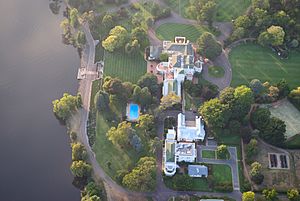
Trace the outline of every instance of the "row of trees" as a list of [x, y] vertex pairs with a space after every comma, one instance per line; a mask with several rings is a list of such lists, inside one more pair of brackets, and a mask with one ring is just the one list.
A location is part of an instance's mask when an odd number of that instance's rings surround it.
[[81, 96], [79, 93], [77, 96], [73, 96], [67, 93], [64, 93], [62, 98], [54, 100], [52, 103], [53, 105], [53, 111], [56, 117], [64, 122], [70, 117], [72, 113], [82, 106], [82, 103]]
[[101, 187], [93, 181], [92, 177], [91, 176], [92, 168], [90, 164], [88, 162], [88, 155], [87, 150], [86, 150], [84, 145], [77, 141], [77, 134], [74, 132], [70, 132], [71, 145], [72, 153], [72, 163], [70, 167], [70, 169], [75, 178], [74, 179], [73, 184], [81, 190], [81, 201], [100, 201], [104, 199], [104, 194], [105, 194], [103, 185], [102, 187]]
[[298, 88], [292, 90], [289, 95], [288, 97], [291, 102], [299, 111], [300, 109], [300, 87], [296, 87]]
[[[250, 191], [246, 192], [243, 193], [242, 197], [242, 201], [250, 201], [261, 200], [270, 201], [274, 201], [278, 200], [278, 194], [274, 188], [272, 189], [266, 189], [262, 191], [262, 198], [256, 197], [254, 192]], [[299, 191], [296, 189], [291, 189], [287, 191], [287, 196], [290, 201], [298, 201], [300, 200]]]
[[300, 38], [299, 37], [299, 21], [297, 20], [300, 16], [298, 11], [300, 6], [298, 2], [293, 0], [278, 1], [268, 0], [253, 0], [250, 8], [246, 14], [238, 17], [234, 22], [234, 30], [230, 39], [229, 38], [229, 42], [245, 37], [258, 37], [259, 44], [265, 45], [269, 45], [278, 46], [284, 44], [288, 47], [293, 48], [298, 47]]
[[73, 45], [75, 48], [82, 49], [86, 42], [85, 34], [83, 32], [80, 28], [79, 25], [80, 25], [79, 20], [79, 13], [77, 9], [75, 8], [70, 8], [72, 9], [67, 8], [66, 11], [66, 18], [61, 22], [60, 27], [62, 28], [63, 32], [62, 37], [63, 35], [63, 42], [68, 45]]
[[272, 85], [268, 82], [263, 83], [259, 80], [257, 79], [253, 79], [250, 83], [250, 85], [249, 85], [253, 92], [255, 98], [255, 102], [258, 103], [269, 103], [274, 102], [280, 99], [287, 97], [287, 96], [290, 92], [289, 86], [286, 80], [285, 79], [281, 79], [279, 82], [274, 85]]

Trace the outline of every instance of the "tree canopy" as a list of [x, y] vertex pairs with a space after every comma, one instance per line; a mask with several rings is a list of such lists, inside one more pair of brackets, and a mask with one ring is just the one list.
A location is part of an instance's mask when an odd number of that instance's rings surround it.
[[130, 138], [135, 132], [136, 131], [132, 128], [131, 123], [124, 121], [119, 124], [117, 128], [115, 127], [111, 127], [107, 134], [106, 134], [109, 140], [115, 145], [124, 146], [126, 147], [130, 142]]
[[60, 99], [55, 100], [52, 102], [53, 106], [53, 111], [56, 116], [60, 119], [65, 120], [63, 121], [67, 120], [76, 109], [81, 106], [78, 101], [78, 97], [77, 96], [73, 96], [67, 93], [64, 93], [62, 98]]
[[212, 34], [208, 32], [204, 32], [197, 41], [199, 48], [198, 50], [200, 54], [212, 60], [214, 59], [222, 53], [222, 46], [216, 39], [213, 34]]
[[109, 32], [109, 36], [104, 40], [102, 41], [102, 45], [104, 49], [110, 52], [112, 52], [116, 49], [120, 49], [119, 48], [124, 46], [128, 37], [128, 33], [126, 29], [124, 27], [120, 26], [116, 26]]
[[138, 161], [137, 165], [129, 174], [125, 175], [122, 182], [124, 186], [125, 186], [131, 190], [140, 191], [149, 191], [155, 188], [155, 174], [156, 162], [155, 158], [151, 157], [143, 157]]
[[86, 160], [88, 155], [87, 156], [87, 152], [83, 144], [82, 144], [78, 142], [76, 143], [72, 143], [72, 160], [75, 161], [81, 160], [85, 161]]
[[242, 196], [242, 201], [254, 201], [255, 199], [255, 193], [251, 191], [247, 191], [249, 192], [244, 192]]
[[90, 176], [92, 171], [92, 167], [88, 164], [85, 162], [81, 160], [79, 161], [73, 161], [71, 167], [70, 167], [72, 174], [76, 177], [85, 178], [83, 177], [88, 177]]

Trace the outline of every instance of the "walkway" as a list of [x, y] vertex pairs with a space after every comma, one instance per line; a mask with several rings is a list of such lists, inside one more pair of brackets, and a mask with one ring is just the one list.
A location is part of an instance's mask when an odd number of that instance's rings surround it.
[[232, 176], [233, 190], [236, 191], [240, 192], [239, 176], [238, 163], [237, 152], [236, 147], [228, 147], [228, 150], [230, 154], [230, 158], [229, 160], [215, 159], [210, 159], [202, 158], [202, 150], [208, 150], [215, 151], [217, 148], [217, 146], [206, 146], [198, 145], [197, 148], [197, 156], [197, 162], [203, 163], [214, 164], [224, 164], [230, 166], [232, 174]]

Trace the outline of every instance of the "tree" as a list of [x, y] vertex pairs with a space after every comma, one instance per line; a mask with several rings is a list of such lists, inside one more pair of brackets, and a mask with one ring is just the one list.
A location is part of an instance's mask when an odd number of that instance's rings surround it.
[[73, 161], [77, 161], [80, 160], [85, 161], [87, 158], [88, 157], [87, 152], [83, 144], [76, 142], [78, 143], [72, 143], [72, 159]]
[[80, 49], [81, 48], [85, 45], [86, 41], [85, 35], [82, 31], [78, 31], [76, 37], [77, 45]]
[[86, 196], [82, 197], [81, 201], [101, 201], [100, 197], [96, 196], [98, 195], [95, 195], [91, 196]]
[[286, 80], [285, 79], [281, 79], [276, 85], [276, 86], [279, 90], [279, 97], [284, 98], [282, 97], [286, 97], [290, 92], [290, 89], [288, 84]]
[[78, 10], [75, 8], [71, 8], [70, 11], [70, 25], [75, 28], [77, 28], [79, 26], [78, 17]]
[[81, 194], [82, 194], [82, 196], [81, 201], [101, 201], [101, 197], [103, 197], [103, 192], [100, 188], [94, 181], [90, 181], [85, 187]]
[[149, 107], [150, 103], [151, 105], [152, 100], [152, 96], [148, 88], [149, 87], [145, 87], [141, 89], [140, 96], [140, 103], [142, 107]]
[[267, 29], [267, 31], [261, 33], [259, 36], [258, 40], [260, 44], [264, 45], [268, 45], [270, 44], [274, 46], [278, 46], [283, 44], [284, 40], [285, 33], [282, 27], [278, 26], [275, 26], [273, 25]]
[[156, 96], [158, 92], [159, 88], [159, 87], [157, 83], [158, 81], [156, 76], [150, 73], [147, 73], [141, 77], [138, 81], [137, 84], [142, 88], [147, 87], [150, 91], [152, 95], [152, 96]]
[[109, 140], [115, 145], [123, 146], [127, 146], [130, 142], [130, 138], [134, 133], [135, 135], [135, 130], [131, 127], [131, 123], [125, 121], [120, 123], [119, 123], [117, 128], [115, 127], [111, 127], [107, 134], [106, 134]]
[[137, 39], [133, 39], [132, 41], [127, 43], [125, 46], [125, 51], [127, 54], [131, 54], [137, 52], [140, 47], [139, 41]]
[[227, 87], [221, 91], [220, 94], [219, 98], [221, 103], [224, 104], [231, 104], [233, 103], [235, 99], [234, 94], [235, 89], [232, 87]]
[[123, 85], [121, 80], [117, 78], [110, 78], [112, 79], [108, 79], [104, 81], [103, 86], [104, 91], [110, 94], [115, 95], [116, 95], [123, 98], [125, 96], [126, 98], [126, 96]]
[[137, 86], [135, 86], [135, 89], [134, 87], [132, 98], [135, 103], [141, 103], [141, 87]]
[[222, 144], [223, 145], [219, 145], [216, 150], [218, 158], [222, 159], [226, 159], [229, 154], [228, 150], [226, 145]]
[[162, 147], [162, 142], [158, 137], [154, 137], [156, 138], [150, 140], [149, 145], [149, 149], [152, 154], [156, 154], [159, 148]]
[[137, 26], [139, 27], [134, 28], [131, 33], [132, 40], [133, 39], [134, 39], [138, 40], [141, 45], [142, 48], [144, 48], [149, 45], [149, 40], [146, 30], [141, 27]]
[[229, 119], [228, 110], [228, 106], [226, 103], [225, 105], [221, 103], [219, 99], [215, 98], [205, 102], [204, 103], [199, 109], [199, 112], [203, 117], [205, 121], [211, 129], [212, 128], [223, 128], [227, 124]]
[[299, 201], [300, 199], [299, 191], [295, 188], [293, 189], [289, 189], [287, 192], [287, 196], [290, 201]]
[[233, 120], [229, 122], [229, 129], [232, 134], [239, 135], [241, 134], [241, 129], [242, 127], [240, 122], [236, 120]]
[[70, 117], [72, 112], [74, 112], [77, 108], [77, 97], [75, 96], [73, 96], [67, 93], [64, 93], [62, 98], [60, 99], [55, 100], [52, 102], [53, 106], [53, 111], [56, 116], [60, 119], [64, 121], [65, 121]]
[[289, 97], [288, 95], [289, 99], [293, 104], [296, 108], [298, 108], [299, 111], [300, 109], [300, 87], [296, 87], [298, 88], [292, 90], [289, 95]]
[[252, 0], [252, 7], [256, 8], [267, 9], [270, 7], [269, 0]]
[[123, 185], [127, 187], [128, 189], [136, 191], [148, 191], [154, 189], [155, 185], [155, 174], [156, 162], [155, 158], [151, 157], [143, 157], [138, 161], [137, 165], [131, 172], [124, 176], [123, 181], [122, 180]]
[[244, 192], [242, 196], [242, 201], [254, 201], [255, 199], [255, 193], [251, 191], [247, 191], [249, 192]]
[[197, 17], [199, 21], [203, 22], [207, 21], [210, 27], [211, 25], [212, 27], [213, 18], [215, 14], [216, 10], [216, 3], [213, 1], [209, 1], [203, 5], [199, 13], [199, 16]]
[[254, 96], [257, 96], [263, 92], [265, 88], [264, 87], [260, 80], [256, 79], [255, 79], [251, 80], [251, 81], [249, 85], [254, 94]]
[[277, 193], [275, 189], [274, 188], [272, 189], [267, 189], [263, 190], [262, 195], [263, 193], [263, 195], [266, 200], [267, 201], [274, 201], [278, 199], [277, 197]]
[[115, 25], [113, 24], [115, 24], [111, 15], [110, 14], [106, 14], [103, 18], [102, 20], [102, 24], [105, 28], [109, 30], [110, 29]]
[[265, 108], [257, 108], [251, 115], [251, 122], [253, 127], [259, 130], [261, 130], [265, 128], [269, 123], [271, 114], [269, 110]]
[[98, 110], [98, 111], [102, 112], [110, 110], [109, 109], [109, 102], [110, 102], [109, 98], [109, 94], [104, 91], [101, 90], [97, 92], [95, 96], [95, 104]]
[[258, 153], [257, 142], [257, 140], [255, 139], [251, 139], [249, 143], [247, 144], [246, 149], [246, 154], [247, 158], [250, 158], [254, 156]]
[[102, 45], [105, 50], [112, 52], [116, 49], [118, 49], [123, 46], [124, 48], [124, 45], [126, 42], [128, 34], [127, 30], [123, 27], [121, 26], [117, 26], [110, 30], [109, 35], [106, 39], [102, 41]]
[[178, 96], [173, 92], [172, 92], [167, 95], [168, 96], [163, 96], [161, 99], [160, 108], [161, 110], [165, 110], [171, 108], [175, 108], [173, 107], [178, 108], [180, 106], [181, 102], [181, 98]]
[[222, 53], [222, 46], [211, 33], [207, 32], [204, 32], [197, 41], [197, 43], [199, 47], [198, 52], [199, 50], [199, 53], [212, 60], [214, 59]]
[[138, 124], [136, 126], [141, 129], [145, 131], [146, 133], [149, 132], [153, 132], [153, 131], [155, 127], [154, 116], [149, 114], [146, 114], [139, 116], [138, 120]]
[[92, 167], [88, 164], [85, 162], [81, 160], [79, 161], [73, 161], [71, 167], [70, 167], [72, 174], [76, 177], [81, 177], [79, 178], [88, 177], [91, 175]]
[[272, 101], [276, 101], [278, 99], [279, 95], [279, 89], [275, 86], [270, 86], [269, 89], [269, 97], [270, 97]]
[[286, 130], [286, 126], [284, 122], [284, 121], [274, 117], [271, 117], [269, 122], [266, 127], [262, 129], [260, 133], [260, 137], [267, 142], [273, 145], [278, 146], [282, 146], [284, 143], [286, 139], [285, 134]]
[[246, 30], [252, 26], [252, 22], [250, 18], [248, 18], [250, 17], [246, 15], [242, 15], [237, 18], [236, 19], [234, 22], [235, 29], [236, 28], [242, 28], [246, 29]]
[[262, 167], [260, 163], [256, 162], [255, 162], [251, 164], [251, 168], [250, 173], [251, 179], [257, 184], [261, 184], [264, 178], [264, 177], [261, 172]]
[[234, 101], [232, 105], [230, 105], [232, 116], [232, 118], [239, 119], [243, 119], [249, 112], [251, 108], [251, 106], [254, 101], [253, 94], [252, 90], [244, 85], [238, 86], [240, 87], [235, 88], [234, 95]]

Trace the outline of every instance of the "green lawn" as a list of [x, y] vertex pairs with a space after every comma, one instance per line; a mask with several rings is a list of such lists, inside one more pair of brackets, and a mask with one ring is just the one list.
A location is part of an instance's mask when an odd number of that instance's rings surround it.
[[189, 40], [193, 42], [197, 42], [195, 41], [200, 37], [203, 32], [208, 31], [208, 30], [206, 27], [202, 26], [197, 26], [185, 24], [171, 23], [166, 23], [161, 25], [155, 30], [158, 38], [162, 40], [169, 40], [173, 41], [176, 35], [177, 36], [184, 36]]
[[255, 44], [244, 44], [246, 45], [241, 45], [235, 48], [230, 52], [229, 59], [232, 66], [233, 76], [231, 86], [237, 86], [243, 84], [248, 84], [251, 80], [256, 78], [261, 80], [263, 82], [268, 81], [272, 83], [277, 83], [280, 79], [285, 78], [288, 82], [291, 88], [294, 88], [300, 85], [300, 78], [299, 80], [300, 70], [299, 66], [300, 60], [300, 53], [295, 52], [291, 52], [288, 59], [281, 59], [273, 52], [269, 48], [265, 48]]
[[231, 169], [228, 165], [214, 164], [212, 166], [212, 173], [214, 180], [217, 184], [224, 183], [232, 183], [232, 176]]
[[224, 68], [223, 67], [215, 66], [211, 66], [208, 68], [208, 72], [209, 76], [217, 78], [220, 78], [224, 76], [225, 72]]
[[129, 55], [122, 51], [118, 52], [118, 51], [111, 53], [110, 53], [106, 51], [105, 54], [104, 59], [104, 75], [107, 76], [107, 75], [120, 78], [123, 81], [129, 81], [133, 83], [136, 83], [140, 77], [146, 73], [147, 65], [146, 67], [146, 62], [143, 57], [143, 53], [138, 53]]
[[217, 4], [216, 21], [230, 21], [241, 15], [246, 12], [247, 8], [250, 6], [251, 2], [251, 0], [217, 0]]
[[207, 150], [202, 150], [202, 158], [216, 159], [215, 158], [215, 151]]
[[[206, 178], [192, 178], [192, 187], [188, 190], [195, 191], [212, 191], [209, 187], [208, 182]], [[164, 182], [165, 184], [168, 188], [180, 191], [181, 189], [176, 188], [174, 181], [174, 175], [173, 177], [169, 177], [165, 176], [164, 178]]]
[[93, 81], [92, 85], [92, 89], [90, 103], [90, 108], [94, 108], [94, 102], [95, 104], [94, 99], [94, 98], [96, 94], [100, 89], [101, 80], [97, 80]]
[[[93, 148], [94, 152], [95, 152], [97, 161], [107, 174], [115, 180], [116, 180], [117, 175], [119, 170], [128, 170], [128, 168], [133, 167], [140, 157], [134, 150], [122, 149], [115, 146], [107, 139], [106, 134], [110, 127], [111, 127], [110, 123], [103, 118], [103, 116], [98, 113], [97, 115], [96, 138], [96, 142]], [[111, 167], [109, 168], [107, 163], [109, 162], [111, 163]]]

